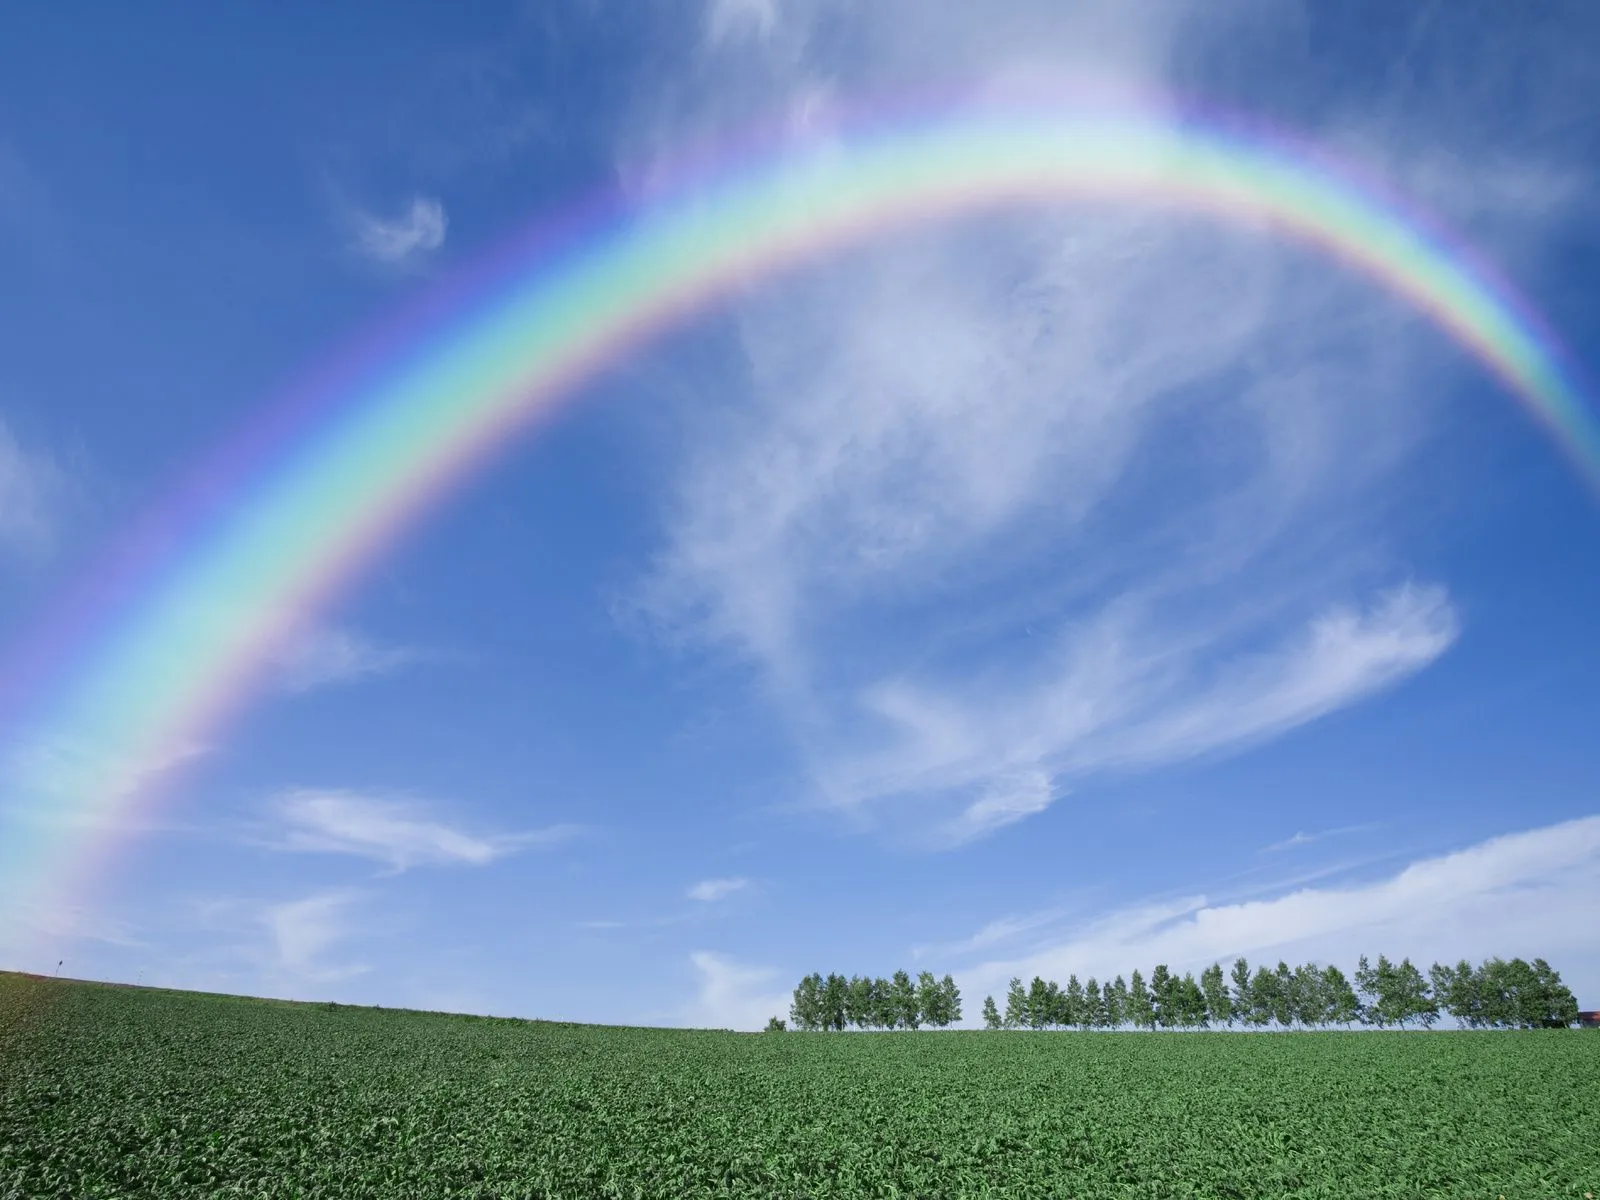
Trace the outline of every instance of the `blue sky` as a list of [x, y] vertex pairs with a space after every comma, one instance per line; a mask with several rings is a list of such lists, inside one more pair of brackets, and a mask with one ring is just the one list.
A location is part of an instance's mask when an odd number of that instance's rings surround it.
[[[1600, 869], [1599, 500], [1496, 381], [1415, 312], [1303, 247], [1161, 208], [1055, 206], [917, 226], [765, 281], [604, 374], [558, 422], [500, 454], [288, 647], [248, 711], [162, 788], [90, 894], [31, 910], [0, 938], [0, 966], [231, 991], [586, 1020], [760, 1026], [804, 972], [953, 971], [971, 1015], [1011, 974], [1093, 975], [1225, 959], [1548, 956], [1589, 1008], [1600, 999]], [[249, 6], [11, 12], [0, 59], [0, 633], [14, 655], [56, 601], [191, 464], [324, 361], [520, 229], [600, 190], [638, 199], [685, 152], [761, 123], [822, 140], [861, 98], [1093, 81], [1244, 116], [1321, 147], [1433, 212], [1499, 266], [1600, 378], [1600, 222], [1590, 202], [1600, 155], [1600, 13], [1584, 3], [1546, 5], [1500, 24], [1495, 4], [1130, 3], [711, 0], [703, 4]]]

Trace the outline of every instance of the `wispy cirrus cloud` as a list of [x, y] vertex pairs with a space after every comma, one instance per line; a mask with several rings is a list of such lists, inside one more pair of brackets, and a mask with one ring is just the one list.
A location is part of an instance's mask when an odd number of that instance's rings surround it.
[[386, 266], [396, 266], [414, 263], [440, 248], [445, 240], [448, 222], [444, 207], [438, 199], [416, 196], [403, 211], [389, 218], [360, 208], [350, 208], [349, 215], [353, 249], [367, 259]]
[[23, 446], [6, 423], [0, 420], [0, 547], [16, 552], [36, 552], [49, 546], [57, 532], [67, 491], [67, 476], [61, 464], [52, 456], [37, 449]]
[[370, 969], [359, 963], [329, 964], [327, 953], [357, 933], [350, 910], [364, 898], [361, 893], [347, 890], [318, 893], [296, 900], [266, 905], [260, 910], [259, 919], [269, 935], [274, 957], [273, 966], [281, 971], [322, 980], [343, 979]]
[[780, 16], [778, 0], [711, 0], [705, 11], [705, 35], [709, 44], [717, 46], [729, 41], [747, 37], [759, 39], [769, 37], [777, 26]]
[[1373, 830], [1379, 827], [1377, 823], [1368, 822], [1316, 831], [1311, 833], [1298, 831], [1286, 838], [1262, 847], [1260, 853], [1273, 853], [1319, 842], [1325, 839]]
[[700, 881], [689, 888], [686, 894], [689, 899], [700, 902], [715, 902], [749, 887], [751, 881], [746, 878], [716, 878]]
[[352, 683], [390, 674], [419, 662], [425, 655], [414, 647], [386, 644], [352, 628], [337, 626], [316, 626], [304, 632], [288, 644], [277, 657], [275, 665], [276, 681], [280, 689], [289, 693], [301, 693], [328, 686]]
[[[1413, 580], [1402, 509], [1415, 452], [1436, 435], [1452, 379], [1471, 370], [1419, 316], [1372, 285], [1260, 229], [1133, 202], [1115, 207], [1068, 203], [906, 230], [740, 293], [730, 317], [742, 350], [737, 400], [687, 411], [661, 506], [659, 551], [631, 598], [668, 645], [732, 658], [789, 729], [808, 776], [795, 799], [930, 846], [957, 846], [1045, 812], [1104, 772], [1146, 770], [1247, 749], [1396, 688], [1448, 652], [1463, 625], [1446, 580]], [[978, 11], [889, 3], [864, 10], [797, 0], [777, 12], [777, 36], [706, 52], [705, 73], [650, 113], [623, 152], [625, 174], [647, 192], [659, 147], [739, 124], [754, 101], [780, 114], [824, 94], [872, 93], [882, 79], [962, 78], [943, 98], [1028, 94], [1063, 78], [1144, 97], [1148, 115], [1229, 64], [1235, 38], [1291, 35], [1304, 15], [1294, 6], [1005, 3]], [[1396, 105], [1363, 91], [1328, 105], [1327, 140], [1404, 184], [1415, 159], [1391, 150], [1424, 142], [1473, 153], [1432, 101]], [[1508, 254], [1534, 253], [1590, 168], [1555, 145], [1506, 150], [1506, 201], [1482, 227]], [[819, 146], [839, 133], [828, 105], [792, 128]], [[1427, 191], [1461, 162], [1433, 155]], [[1474, 120], [1496, 121], [1494, 104], [1471, 104]], [[1525, 191], [1535, 209], [1512, 213]]]
[[577, 835], [580, 827], [566, 823], [512, 834], [474, 835], [430, 817], [418, 803], [340, 790], [299, 789], [282, 796], [277, 803], [277, 814], [284, 826], [280, 848], [297, 852], [342, 854], [378, 861], [396, 872], [423, 865], [486, 865], [522, 850], [561, 843]]

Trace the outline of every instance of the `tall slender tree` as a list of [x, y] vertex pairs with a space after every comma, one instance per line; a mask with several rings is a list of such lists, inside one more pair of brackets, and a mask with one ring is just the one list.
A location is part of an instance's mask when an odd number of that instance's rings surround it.
[[1273, 1019], [1282, 1028], [1292, 1028], [1295, 1020], [1295, 1000], [1293, 978], [1293, 970], [1281, 959], [1274, 973], [1275, 985], [1272, 993], [1274, 1002]]
[[1085, 985], [1085, 1018], [1083, 1023], [1085, 1028], [1103, 1029], [1109, 1025], [1107, 1004], [1100, 985], [1096, 978], [1091, 975]]
[[986, 995], [982, 1008], [982, 1016], [985, 1028], [989, 1030], [999, 1030], [1002, 1026], [1002, 1018], [992, 995]]
[[1028, 1008], [1028, 995], [1019, 977], [1014, 977], [1009, 981], [1004, 1022], [1006, 1028], [1021, 1028], [1029, 1025]]
[[1255, 1006], [1251, 988], [1251, 976], [1247, 960], [1241, 956], [1235, 960], [1231, 970], [1232, 992], [1230, 999], [1230, 1008], [1234, 1015], [1244, 1024], [1253, 1024], [1252, 1017]]
[[1071, 973], [1066, 989], [1063, 991], [1060, 1012], [1060, 1024], [1064, 1026], [1080, 1026], [1084, 1024], [1085, 1011], [1085, 991], [1076, 974]]
[[[1367, 956], [1363, 954], [1359, 957], [1354, 976], [1355, 985], [1360, 998], [1360, 1019], [1363, 1024], [1372, 1024], [1381, 1027], [1386, 1023], [1384, 1010], [1380, 1002], [1380, 984], [1378, 971], [1369, 964]], [[1380, 956], [1380, 965], [1387, 961]]]
[[1204, 993], [1191, 972], [1186, 972], [1181, 981], [1176, 981], [1173, 989], [1177, 1002], [1180, 1024], [1185, 1028], [1204, 1027], [1207, 1023], [1207, 1011]]
[[1277, 974], [1264, 966], [1257, 966], [1250, 984], [1251, 1008], [1250, 1023], [1262, 1029], [1272, 1023], [1280, 1007], [1277, 994], [1279, 985]]
[[1291, 1007], [1292, 1018], [1305, 1027], [1319, 1026], [1325, 1022], [1325, 1006], [1322, 994], [1322, 976], [1315, 964], [1307, 963], [1294, 968], [1290, 979]]
[[1163, 963], [1156, 966], [1153, 971], [1150, 982], [1150, 991], [1154, 1013], [1155, 1024], [1162, 1028], [1169, 1028], [1177, 1024], [1177, 1004], [1173, 989], [1173, 978], [1167, 965]]
[[885, 977], [875, 977], [872, 987], [873, 997], [874, 1026], [888, 1030], [894, 1030], [900, 1025], [900, 1014], [892, 982]]
[[962, 1018], [961, 999], [960, 991], [952, 975], [947, 972], [940, 981], [942, 1025], [947, 1026], [960, 1022]]
[[1234, 1019], [1233, 1009], [1220, 964], [1214, 963], [1201, 973], [1200, 984], [1205, 1000], [1206, 1013], [1210, 1025], [1231, 1027]]
[[1051, 992], [1052, 984], [1036, 974], [1028, 988], [1026, 1003], [1026, 1022], [1028, 1027], [1036, 1030], [1044, 1028], [1052, 1022], [1056, 1005], [1055, 994]]
[[1137, 1028], [1149, 1030], [1155, 1027], [1155, 1009], [1151, 996], [1139, 971], [1135, 968], [1130, 977], [1126, 1012], [1129, 1022]]
[[872, 995], [872, 981], [870, 977], [852, 976], [849, 981], [845, 1006], [847, 1022], [859, 1029], [869, 1028], [874, 1022], [875, 1014], [873, 1010]]
[[1119, 974], [1108, 987], [1105, 993], [1109, 1028], [1120, 1028], [1129, 1021], [1129, 986]]
[[898, 1023], [901, 1027], [916, 1030], [921, 1023], [921, 1014], [917, 991], [908, 973], [903, 970], [897, 970], [892, 977], [891, 990]]
[[944, 1024], [942, 1009], [943, 995], [937, 980], [930, 970], [919, 971], [917, 983], [917, 999], [921, 1023], [930, 1027], [938, 1027]]
[[1406, 956], [1395, 969], [1394, 977], [1396, 993], [1395, 1006], [1402, 1026], [1412, 1020], [1418, 1021], [1426, 1028], [1430, 1028], [1439, 1016], [1438, 1006], [1431, 993], [1426, 978]]
[[1359, 1018], [1361, 1010], [1360, 1003], [1348, 980], [1338, 967], [1330, 964], [1322, 971], [1322, 987], [1326, 1005], [1325, 1012], [1326, 1020], [1343, 1024], [1347, 1027]]
[[842, 974], [830, 973], [825, 980], [822, 991], [823, 1022], [824, 1028], [836, 1031], [844, 1030], [846, 1023], [846, 1008], [849, 989], [849, 982]]

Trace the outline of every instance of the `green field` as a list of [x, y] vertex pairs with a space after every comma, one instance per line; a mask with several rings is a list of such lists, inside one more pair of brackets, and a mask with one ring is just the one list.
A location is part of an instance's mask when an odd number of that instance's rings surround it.
[[267, 1001], [0, 975], [0, 1197], [204, 1196], [407, 1197], [635, 1196], [1376, 1197], [1388, 1196], [1575, 1197], [1600, 1190], [1600, 1035], [1578, 1031], [1243, 1034], [1028, 1033], [742, 1034], [565, 1025]]

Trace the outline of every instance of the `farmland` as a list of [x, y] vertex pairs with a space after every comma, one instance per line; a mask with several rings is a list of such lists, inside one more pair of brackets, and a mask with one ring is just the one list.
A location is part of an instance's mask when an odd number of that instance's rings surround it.
[[1245, 1034], [1018, 1033], [752, 1034], [581, 1026], [267, 1001], [0, 975], [0, 1197], [227, 1196], [365, 1197], [632, 1196], [1376, 1197], [1387, 1196], [1579, 1197], [1600, 1187], [1600, 1036], [1577, 1031]]

